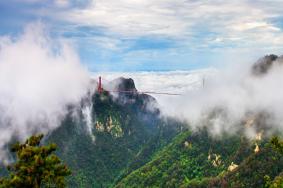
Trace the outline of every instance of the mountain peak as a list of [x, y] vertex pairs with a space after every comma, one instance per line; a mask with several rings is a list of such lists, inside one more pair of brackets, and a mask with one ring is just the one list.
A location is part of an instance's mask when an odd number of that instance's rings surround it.
[[114, 80], [113, 81], [114, 85], [115, 85], [117, 90], [122, 91], [126, 91], [137, 92], [137, 90], [135, 86], [134, 80], [132, 78], [128, 78], [120, 77]]
[[283, 56], [278, 57], [277, 55], [271, 54], [269, 55], [267, 55], [259, 59], [252, 67], [252, 73], [255, 75], [262, 75], [267, 73], [271, 68], [276, 60], [283, 58], [281, 57]]

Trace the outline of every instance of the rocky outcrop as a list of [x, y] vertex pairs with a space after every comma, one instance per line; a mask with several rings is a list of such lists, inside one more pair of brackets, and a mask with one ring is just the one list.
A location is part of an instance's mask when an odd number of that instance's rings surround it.
[[275, 64], [282, 64], [283, 60], [283, 56], [279, 56], [272, 54], [271, 55], [267, 55], [262, 58], [259, 59], [252, 67], [252, 74], [258, 76], [266, 74], [274, 65]]
[[117, 97], [118, 98], [116, 98], [119, 103], [123, 105], [129, 105], [127, 104], [133, 105], [137, 105], [140, 110], [141, 108], [141, 111], [147, 111], [154, 112], [159, 114], [159, 111], [157, 107], [157, 102], [155, 98], [145, 93], [141, 92], [137, 90], [133, 79], [131, 78], [127, 78], [121, 77], [112, 81], [111, 83], [113, 90]]

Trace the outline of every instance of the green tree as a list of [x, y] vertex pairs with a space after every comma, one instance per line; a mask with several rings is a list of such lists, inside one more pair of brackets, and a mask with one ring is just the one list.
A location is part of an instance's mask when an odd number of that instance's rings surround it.
[[[277, 176], [275, 177], [273, 181], [271, 181], [269, 176], [266, 175], [265, 178], [265, 183], [266, 181], [265, 187], [272, 188], [283, 188], [283, 172], [282, 172]], [[270, 142], [273, 148], [280, 153], [283, 154], [283, 141], [279, 140], [280, 139], [276, 136], [274, 136], [271, 140]]]
[[283, 141], [280, 141], [278, 137], [276, 136], [275, 136], [270, 140], [272, 141], [270, 141], [274, 149], [275, 149], [282, 154], [283, 154]]
[[65, 187], [65, 177], [71, 174], [71, 171], [67, 167], [67, 166], [62, 164], [60, 159], [53, 153], [56, 149], [56, 145], [54, 143], [44, 146], [39, 144], [40, 143], [44, 135], [31, 136], [24, 144], [16, 143], [12, 148], [12, 152], [16, 152], [17, 161], [7, 167], [10, 176], [0, 179], [0, 188], [29, 188], [52, 187]]

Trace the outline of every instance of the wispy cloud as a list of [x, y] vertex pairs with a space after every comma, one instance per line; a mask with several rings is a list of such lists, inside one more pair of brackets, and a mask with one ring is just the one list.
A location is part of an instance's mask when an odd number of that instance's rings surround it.
[[[191, 54], [198, 52], [200, 57], [204, 53], [214, 57], [213, 53], [217, 53], [221, 56], [231, 52], [234, 53], [239, 52], [239, 57], [245, 50], [247, 55], [260, 57], [263, 53], [278, 53], [283, 50], [282, 44], [283, 42], [283, 24], [282, 26], [283, 15], [281, 8], [283, 5], [283, 1], [273, 0], [266, 1], [260, 0], [233, 0], [229, 1], [225, 0], [207, 0], [203, 1], [187, 0], [110, 0], [45, 0], [41, 1], [35, 0], [23, 0], [30, 5], [35, 3], [36, 7], [28, 6], [24, 12], [34, 18], [39, 18], [51, 24], [57, 34], [75, 41], [79, 44], [81, 55], [90, 62], [99, 61], [105, 57], [105, 53], [111, 59], [122, 62], [133, 54], [137, 54], [142, 58], [136, 62], [143, 62], [146, 57], [151, 56], [153, 52], [160, 51], [155, 54], [163, 54], [160, 57], [166, 56], [165, 52], [169, 51], [173, 51], [181, 57], [186, 57]], [[144, 40], [153, 41], [158, 41], [167, 40], [169, 43], [147, 44], [142, 43]], [[177, 57], [177, 61], [183, 61], [189, 64], [187, 58], [183, 59]], [[98, 53], [92, 53], [92, 51], [101, 51]], [[118, 60], [116, 56], [120, 57]]]
[[265, 2], [243, 1], [196, 1], [158, 0], [154, 1], [144, 0], [137, 0], [133, 1], [123, 0], [100, 0], [94, 1], [84, 8], [75, 8], [58, 14], [58, 17], [69, 22], [83, 25], [106, 28], [108, 32], [121, 35], [127, 37], [133, 36], [156, 35], [162, 35], [181, 38], [186, 37], [193, 37], [197, 31], [205, 31], [214, 33], [220, 35], [232, 35], [244, 36], [244, 33], [252, 30], [264, 34], [269, 32], [280, 31], [280, 29], [269, 20], [282, 14], [274, 5], [275, 2], [279, 5], [283, 3], [274, 1]]
[[[160, 54], [167, 52], [162, 49], [156, 49], [154, 45], [149, 45], [141, 51], [139, 45], [143, 45], [139, 40], [146, 37], [153, 41], [159, 40], [161, 38], [168, 40], [171, 45], [165, 47], [169, 51], [173, 51], [178, 54], [177, 61], [184, 61], [188, 64], [195, 62], [189, 61], [180, 57], [188, 56], [198, 50], [200, 55], [204, 53], [219, 53], [219, 56], [229, 53], [234, 53], [238, 52], [238, 56], [242, 55], [243, 50], [249, 56], [257, 57], [265, 53], [279, 53], [282, 49], [283, 35], [282, 26], [273, 20], [282, 19], [282, 12], [278, 7], [283, 6], [283, 2], [274, 0], [270, 1], [250, 1], [246, 0], [234, 1], [226, 1], [222, 0], [212, 1], [197, 1], [159, 0], [152, 1], [148, 0], [99, 0], [95, 1], [90, 1], [85, 7], [73, 8], [57, 12], [50, 17], [66, 22], [71, 26], [76, 26], [91, 28], [88, 30], [97, 31], [104, 36], [91, 34], [88, 41], [99, 48], [104, 48], [105, 51], [114, 49], [119, 51], [121, 57], [118, 61], [127, 61], [132, 54], [137, 54], [141, 59], [137, 62], [145, 62], [148, 56], [152, 56], [153, 53]], [[109, 54], [109, 52], [101, 52], [104, 54]], [[196, 61], [204, 61], [204, 59]]]

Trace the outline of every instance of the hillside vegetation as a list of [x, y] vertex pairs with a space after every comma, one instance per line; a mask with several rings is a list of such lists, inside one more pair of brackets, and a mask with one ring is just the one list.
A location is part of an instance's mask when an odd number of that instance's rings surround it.
[[181, 133], [166, 147], [155, 155], [154, 159], [139, 169], [131, 173], [116, 185], [117, 188], [128, 187], [264, 187], [266, 183], [266, 177], [273, 179], [277, 176], [283, 176], [280, 174], [283, 170], [283, 155], [274, 149], [268, 141], [262, 141], [259, 147], [259, 151], [254, 152], [255, 146], [243, 137], [237, 136], [224, 136], [220, 138], [211, 138], [204, 129], [197, 133], [192, 133], [188, 131]]

